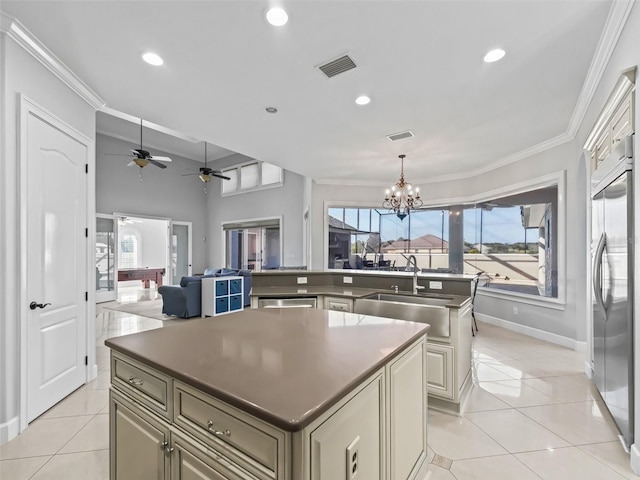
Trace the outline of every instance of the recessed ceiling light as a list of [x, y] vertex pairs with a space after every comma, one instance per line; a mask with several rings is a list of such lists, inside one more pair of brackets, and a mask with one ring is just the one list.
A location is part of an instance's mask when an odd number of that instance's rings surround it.
[[277, 7], [275, 7], [268, 10], [266, 14], [266, 18], [269, 23], [274, 26], [281, 26], [285, 25], [288, 21], [288, 15], [284, 9]]
[[359, 105], [365, 105], [369, 104], [371, 100], [370, 97], [366, 96], [367, 95], [363, 95], [356, 98], [355, 103]]
[[496, 49], [489, 51], [484, 57], [484, 61], [488, 63], [494, 62], [497, 61], [501, 59], [505, 56], [505, 51], [501, 49]]
[[266, 112], [269, 113], [274, 114], [278, 112], [278, 111], [276, 107], [266, 107]]
[[147, 52], [142, 55], [142, 59], [149, 64], [156, 66], [160, 66], [164, 63], [162, 58], [158, 55], [154, 53], [150, 52]]

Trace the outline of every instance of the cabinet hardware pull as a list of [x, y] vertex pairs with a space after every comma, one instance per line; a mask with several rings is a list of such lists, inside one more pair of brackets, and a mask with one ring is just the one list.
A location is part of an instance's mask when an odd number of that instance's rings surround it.
[[131, 385], [142, 386], [144, 382], [143, 381], [143, 380], [138, 378], [132, 377], [131, 376], [128, 380], [128, 381]]
[[212, 427], [214, 422], [210, 419], [207, 424], [207, 430], [215, 435], [220, 436], [226, 436], [230, 438], [231, 434], [230, 430], [226, 429], [227, 430], [218, 430]]
[[160, 445], [161, 450], [163, 450], [168, 454], [172, 453], [175, 450], [172, 446], [172, 448], [166, 448], [169, 446], [169, 442], [165, 441], [166, 442], [161, 442]]

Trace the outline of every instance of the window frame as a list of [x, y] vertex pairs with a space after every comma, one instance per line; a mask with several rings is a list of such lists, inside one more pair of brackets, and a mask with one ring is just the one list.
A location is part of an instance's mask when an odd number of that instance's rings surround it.
[[[556, 185], [558, 190], [557, 197], [557, 263], [558, 272], [557, 279], [558, 297], [542, 297], [520, 293], [483, 287], [478, 287], [478, 293], [484, 296], [507, 300], [513, 300], [523, 303], [558, 310], [564, 310], [566, 303], [567, 289], [566, 240], [567, 236], [566, 227], [566, 171], [563, 170], [498, 188], [478, 194], [465, 197], [457, 197], [449, 198], [436, 202], [425, 202], [424, 208], [434, 208], [461, 205], [468, 205], [490, 201], [497, 198], [524, 193], [533, 190]], [[328, 248], [329, 228], [328, 224], [329, 208], [380, 208], [380, 205], [365, 201], [361, 202], [332, 200], [324, 200], [323, 205], [324, 218], [323, 223], [323, 270], [330, 271], [334, 270], [327, 267], [329, 261]]]
[[[235, 171], [237, 178], [237, 185], [236, 190], [228, 192], [224, 192], [224, 187], [221, 187], [221, 196], [224, 197], [253, 192], [274, 188], [282, 187], [284, 184], [284, 170], [283, 168], [273, 164], [268, 164], [280, 169], [280, 180], [277, 182], [267, 184], [263, 184], [262, 173], [262, 166], [265, 162], [258, 160], [252, 160], [221, 169], [222, 174], [226, 175], [230, 172]], [[258, 186], [247, 188], [241, 188], [242, 182], [242, 168], [251, 165], [257, 165], [258, 182]]]

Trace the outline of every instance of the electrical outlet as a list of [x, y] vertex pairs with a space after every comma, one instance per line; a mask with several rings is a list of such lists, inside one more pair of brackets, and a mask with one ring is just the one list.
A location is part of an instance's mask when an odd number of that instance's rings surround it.
[[359, 441], [360, 439], [358, 435], [346, 449], [347, 462], [346, 463], [346, 479], [349, 480], [355, 479], [358, 477], [359, 467]]
[[297, 277], [297, 284], [307, 284], [307, 277]]
[[513, 313], [514, 315], [518, 315], [518, 309], [517, 307], [513, 307]]
[[429, 281], [429, 289], [435, 289], [442, 290], [443, 286], [441, 281]]
[[351, 277], [344, 276], [343, 279], [343, 283], [348, 284], [352, 284], [353, 282], [353, 278]]

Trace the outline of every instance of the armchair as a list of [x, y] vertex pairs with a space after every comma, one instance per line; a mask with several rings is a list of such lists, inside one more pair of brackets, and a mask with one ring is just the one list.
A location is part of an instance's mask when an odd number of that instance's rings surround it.
[[163, 304], [162, 313], [168, 315], [174, 315], [183, 318], [188, 318], [201, 315], [201, 282], [202, 276], [195, 276], [191, 277], [182, 277], [179, 285], [164, 285], [159, 287], [158, 292], [163, 296]]

